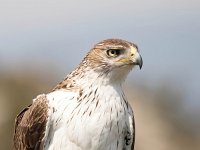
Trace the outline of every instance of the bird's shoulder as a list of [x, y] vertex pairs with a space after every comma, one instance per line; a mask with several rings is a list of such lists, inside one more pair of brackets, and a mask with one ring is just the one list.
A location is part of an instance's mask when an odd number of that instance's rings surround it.
[[15, 122], [14, 144], [14, 148], [17, 149], [41, 149], [42, 145], [43, 146], [46, 127], [46, 126], [48, 119], [48, 101], [46, 95], [42, 94], [44, 95], [39, 95], [33, 102], [33, 103], [21, 111], [17, 116]]

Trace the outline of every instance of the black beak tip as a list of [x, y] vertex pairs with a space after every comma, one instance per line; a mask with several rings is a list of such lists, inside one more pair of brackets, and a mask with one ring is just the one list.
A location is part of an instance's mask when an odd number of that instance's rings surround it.
[[142, 68], [143, 64], [143, 60], [141, 56], [140, 57], [137, 61], [137, 64], [139, 65], [140, 71]]

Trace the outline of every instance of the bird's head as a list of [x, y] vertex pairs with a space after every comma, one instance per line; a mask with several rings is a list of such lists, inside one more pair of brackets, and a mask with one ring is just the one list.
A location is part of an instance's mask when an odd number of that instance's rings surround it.
[[118, 39], [107, 39], [95, 45], [88, 54], [85, 58], [83, 62], [89, 66], [95, 71], [99, 72], [102, 74], [108, 74], [112, 76], [112, 78], [115, 77], [119, 77], [123, 78], [123, 76], [126, 77], [126, 76], [131, 69], [135, 66], [139, 66], [141, 70], [143, 63], [143, 61], [138, 49], [137, 45], [134, 44], [130, 42]]

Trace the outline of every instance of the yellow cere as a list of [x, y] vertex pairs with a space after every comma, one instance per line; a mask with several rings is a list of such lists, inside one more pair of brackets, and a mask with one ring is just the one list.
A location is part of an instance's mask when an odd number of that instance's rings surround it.
[[131, 56], [133, 56], [137, 53], [137, 49], [135, 47], [131, 47]]

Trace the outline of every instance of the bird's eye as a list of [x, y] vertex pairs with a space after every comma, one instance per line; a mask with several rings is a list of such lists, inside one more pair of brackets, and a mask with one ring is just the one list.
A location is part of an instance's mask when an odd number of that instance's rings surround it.
[[121, 54], [121, 50], [115, 49], [110, 49], [108, 50], [107, 51], [107, 55], [110, 57], [116, 57], [120, 55]]

